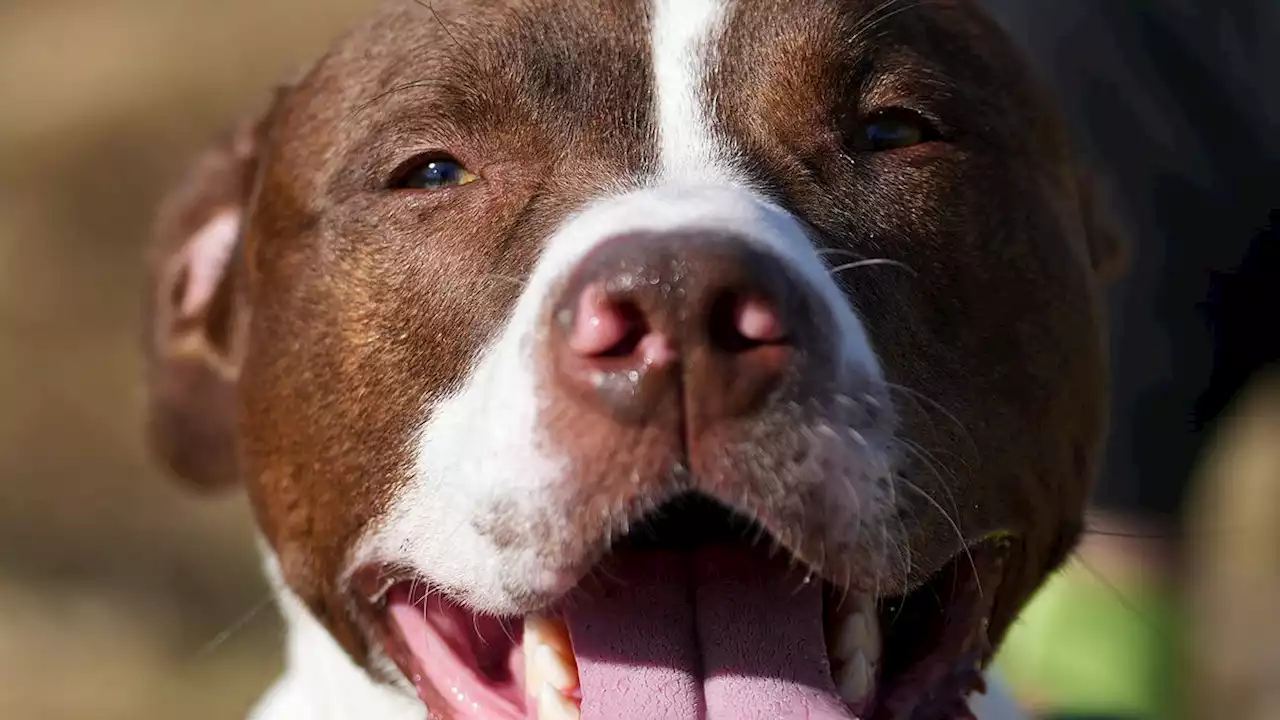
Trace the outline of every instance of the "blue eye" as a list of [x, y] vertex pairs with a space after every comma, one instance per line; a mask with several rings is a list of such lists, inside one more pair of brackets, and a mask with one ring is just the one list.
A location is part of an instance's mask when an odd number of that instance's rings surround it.
[[865, 151], [878, 152], [905, 148], [940, 139], [940, 135], [930, 122], [914, 111], [898, 107], [892, 107], [877, 111], [863, 119], [858, 125], [852, 140], [856, 149]]
[[461, 163], [449, 157], [437, 156], [413, 161], [404, 167], [393, 183], [393, 189], [414, 190], [437, 190], [464, 185], [479, 179], [476, 175], [467, 170]]

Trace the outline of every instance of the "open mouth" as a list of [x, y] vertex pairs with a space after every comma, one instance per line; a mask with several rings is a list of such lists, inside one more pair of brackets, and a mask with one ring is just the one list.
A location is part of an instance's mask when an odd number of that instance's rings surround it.
[[981, 668], [992, 653], [986, 630], [1005, 552], [1003, 543], [982, 543], [959, 554], [924, 584], [903, 597], [883, 597], [838, 589], [807, 572], [784, 551], [773, 546], [754, 525], [709, 500], [685, 498], [662, 509], [624, 538], [585, 580], [555, 606], [534, 617], [503, 619], [478, 615], [408, 579], [392, 587], [385, 597], [385, 620], [381, 628], [388, 651], [436, 717], [561, 720], [567, 718], [830, 718], [942, 720], [971, 717], [966, 698], [982, 688]]

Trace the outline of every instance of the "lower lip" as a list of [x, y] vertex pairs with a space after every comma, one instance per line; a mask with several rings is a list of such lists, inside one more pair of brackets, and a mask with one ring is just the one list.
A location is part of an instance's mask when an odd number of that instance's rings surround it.
[[452, 717], [491, 718], [495, 720], [524, 720], [528, 713], [523, 688], [524, 668], [520, 644], [522, 629], [494, 618], [479, 618], [453, 605], [439, 596], [411, 597], [407, 590], [393, 589], [386, 604], [389, 628], [406, 647], [401, 669], [413, 682], [422, 700], [433, 708], [443, 701]]

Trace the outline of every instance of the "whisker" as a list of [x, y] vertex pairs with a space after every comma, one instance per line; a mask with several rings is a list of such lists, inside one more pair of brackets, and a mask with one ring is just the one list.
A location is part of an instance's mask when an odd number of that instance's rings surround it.
[[[891, 543], [898, 547], [900, 554], [903, 558], [906, 569], [906, 573], [909, 577], [911, 564], [910, 555], [910, 547], [905, 543]], [[894, 610], [892, 617], [888, 618], [890, 626], [897, 621], [905, 609], [905, 602], [899, 602]], [[883, 534], [886, 546], [890, 545], [890, 535], [887, 529], [882, 522]], [[876, 596], [879, 597], [881, 593], [881, 580], [877, 575], [876, 586]], [[892, 482], [890, 484], [894, 497], [894, 504], [896, 507], [896, 483]]]
[[963, 422], [953, 413], [940, 403], [921, 392], [907, 386], [885, 381], [884, 386], [891, 392], [899, 392], [909, 397], [916, 402], [918, 408], [927, 415], [924, 405], [943, 415], [950, 421], [972, 450], [974, 462], [980, 463], [980, 453], [975, 440]]
[[376, 95], [369, 100], [353, 108], [343, 119], [344, 123], [352, 118], [368, 109], [379, 102], [398, 93], [429, 86], [431, 81], [423, 80], [408, 82], [393, 87]]
[[[941, 473], [945, 466], [936, 459], [933, 455], [920, 445], [905, 438], [898, 438], [897, 441], [901, 447], [914, 452], [918, 460], [933, 472], [942, 487], [946, 492], [952, 508], [952, 514], [942, 512], [955, 531], [974, 572], [975, 577], [978, 581], [979, 595], [983, 592], [980, 579], [970, 550], [956, 519], [959, 515], [958, 504], [949, 484], [942, 477]], [[902, 481], [919, 492], [937, 508], [942, 511], [939, 503], [915, 484], [903, 477]], [[953, 470], [947, 469], [948, 473], [953, 481], [958, 480], [958, 476]]]
[[914, 276], [918, 277], [918, 273], [908, 265], [899, 261], [886, 258], [872, 258], [843, 264], [833, 267], [829, 272], [834, 275], [851, 270], [875, 266], [886, 266], [895, 267], [904, 270]]
[[273, 596], [270, 592], [260, 600], [247, 611], [197, 650], [194, 655], [194, 659], [202, 659], [215, 652], [246, 627], [259, 616], [261, 612], [273, 603]]
[[1095, 528], [1086, 527], [1083, 532], [1088, 535], [1121, 539], [1129, 539], [1153, 541], [1160, 541], [1171, 540], [1175, 538], [1174, 533], [1140, 533], [1104, 530]]
[[[972, 569], [980, 597], [986, 596], [982, 585], [981, 578], [971, 551], [962, 531], [952, 514], [947, 512], [928, 492], [906, 478], [899, 475], [898, 480], [904, 484], [909, 489], [913, 490], [934, 507], [951, 526], [961, 544], [964, 553]], [[938, 480], [942, 481], [941, 475]]]
[[447, 25], [444, 23], [435, 9], [433, 4], [427, 0], [412, 0], [418, 5], [426, 9], [431, 15], [455, 47], [462, 51], [463, 47], [452, 34]]
[[912, 3], [905, 0], [886, 0], [868, 12], [851, 33], [850, 44], [855, 44], [867, 40], [872, 32], [903, 12], [918, 8], [936, 1], [937, 0], [916, 0]]
[[[421, 610], [423, 625], [421, 633], [424, 647], [430, 647], [431, 635], [430, 630], [431, 626], [429, 621], [427, 604], [430, 600], [429, 596], [423, 598]], [[410, 582], [409, 598], [411, 603], [415, 595], [415, 589], [419, 581], [416, 577]]]
[[[912, 573], [913, 562], [910, 545], [905, 542], [891, 543], [897, 550], [903, 564], [904, 575], [909, 577]], [[887, 475], [888, 484], [891, 494], [890, 502], [893, 507], [898, 507], [898, 499], [897, 482], [904, 479], [897, 475]], [[898, 537], [907, 537], [909, 522], [901, 515], [905, 512], [900, 510], [899, 515], [895, 520], [899, 527]], [[898, 603], [889, 622], [896, 622], [905, 609], [905, 603]], [[886, 546], [890, 543], [891, 534], [883, 524], [889, 520], [887, 518], [882, 524]], [[880, 594], [879, 585], [879, 578], [877, 578], [877, 598]]]
[[499, 625], [508, 641], [514, 645], [518, 644], [518, 642], [514, 635], [512, 623], [518, 619], [512, 618], [502, 618]]
[[473, 622], [473, 632], [481, 641], [486, 647], [489, 645], [488, 639], [481, 631], [479, 627], [479, 613], [472, 612], [471, 615]]
[[1096, 580], [1108, 590], [1127, 612], [1131, 614], [1143, 624], [1152, 635], [1163, 640], [1166, 639], [1163, 631], [1148, 617], [1141, 612], [1119, 589], [1114, 583], [1080, 556], [1076, 555], [1072, 560], [1083, 568]]
[[499, 281], [509, 283], [521, 288], [523, 288], [527, 283], [527, 278], [521, 278], [500, 274], [490, 273], [485, 275], [486, 279]]
[[[956, 482], [959, 478], [955, 471], [945, 467], [934, 454], [919, 444], [904, 437], [898, 437], [893, 441], [903, 448], [913, 452], [916, 458], [925, 464], [933, 472], [939, 475], [938, 479], [943, 482], [946, 478]], [[953, 508], [958, 510], [953, 497], [952, 499]], [[947, 478], [940, 477], [943, 471], [947, 473]]]
[[883, 0], [880, 4], [869, 10], [857, 23], [850, 34], [854, 41], [861, 39], [861, 35], [869, 26], [873, 26], [878, 22], [877, 16], [891, 8], [897, 3], [904, 0]]

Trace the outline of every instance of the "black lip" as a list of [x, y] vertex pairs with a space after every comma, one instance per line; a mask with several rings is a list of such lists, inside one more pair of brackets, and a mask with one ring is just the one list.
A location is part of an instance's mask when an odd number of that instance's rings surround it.
[[769, 539], [759, 524], [732, 508], [704, 494], [692, 492], [677, 496], [645, 515], [639, 522], [632, 524], [628, 533], [614, 544], [610, 553], [639, 552], [661, 550], [690, 550], [705, 545], [717, 544], [762, 543]]
[[883, 648], [881, 680], [873, 720], [904, 717], [944, 720], [971, 718], [966, 701], [972, 692], [985, 690], [983, 672], [995, 652], [987, 632], [1012, 544], [1008, 536], [994, 536], [964, 548], [923, 584], [905, 595], [878, 599]]

